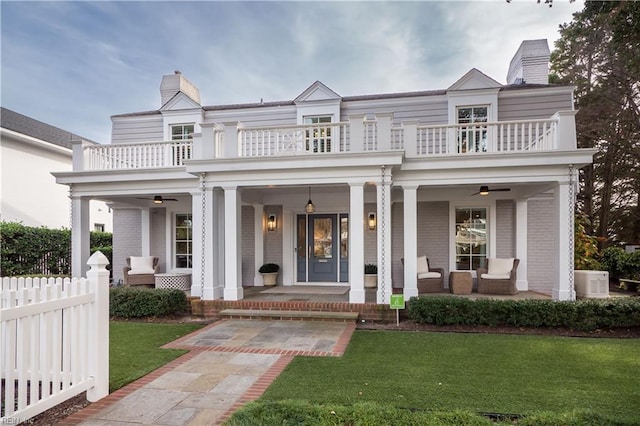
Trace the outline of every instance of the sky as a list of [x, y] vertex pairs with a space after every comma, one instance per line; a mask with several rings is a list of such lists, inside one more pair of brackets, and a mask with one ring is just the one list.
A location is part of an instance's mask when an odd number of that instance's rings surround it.
[[501, 83], [505, 83], [509, 63], [522, 40], [546, 38], [552, 50], [560, 24], [571, 22], [572, 14], [583, 9], [583, 1], [555, 0], [551, 8], [534, 0], [417, 1], [405, 2], [362, 1], [358, 2], [328, 1], [281, 2], [275, 1], [244, 2], [238, 1], [0, 1], [0, 101], [4, 107], [101, 143], [110, 143], [111, 115], [159, 109], [160, 103], [159, 88], [162, 76], [178, 70], [199, 88], [203, 105], [215, 105], [292, 100], [318, 79], [341, 96], [446, 89], [473, 67], [478, 69]]

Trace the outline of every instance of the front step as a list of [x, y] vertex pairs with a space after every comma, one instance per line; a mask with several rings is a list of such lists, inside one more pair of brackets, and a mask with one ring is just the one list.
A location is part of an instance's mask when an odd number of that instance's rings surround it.
[[279, 310], [240, 309], [224, 309], [218, 313], [222, 318], [237, 319], [253, 319], [276, 320], [296, 320], [319, 321], [352, 322], [358, 321], [359, 312], [338, 312], [316, 311]]

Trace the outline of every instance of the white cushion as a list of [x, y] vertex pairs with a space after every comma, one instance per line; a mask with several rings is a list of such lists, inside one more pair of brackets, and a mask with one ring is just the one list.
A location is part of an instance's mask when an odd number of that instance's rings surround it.
[[130, 265], [131, 269], [128, 273], [129, 275], [150, 274], [154, 274], [153, 262], [154, 258], [150, 256], [144, 257], [136, 257], [132, 256], [130, 259]]
[[488, 275], [510, 275], [513, 265], [514, 259], [512, 258], [505, 259], [495, 258], [490, 258], [488, 265]]
[[426, 256], [421, 256], [417, 258], [417, 274], [429, 272], [429, 268], [428, 263]]
[[431, 278], [440, 278], [441, 276], [441, 274], [437, 272], [424, 272], [422, 273], [418, 273], [417, 275], [418, 279]]
[[510, 279], [510, 274], [503, 275], [493, 274], [481, 274], [481, 278], [486, 279], [498, 279], [502, 280], [506, 279]]

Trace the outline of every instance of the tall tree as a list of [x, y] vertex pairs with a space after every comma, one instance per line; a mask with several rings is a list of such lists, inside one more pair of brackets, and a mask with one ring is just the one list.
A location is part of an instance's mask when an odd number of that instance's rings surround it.
[[638, 205], [640, 195], [640, 2], [626, 1], [587, 1], [582, 11], [574, 14], [572, 22], [560, 26], [561, 37], [556, 43], [551, 59], [551, 67], [555, 81], [576, 85], [575, 99], [578, 112], [576, 119], [578, 147], [594, 147], [598, 149], [593, 165], [581, 170], [581, 187], [578, 206], [589, 220], [586, 232], [598, 237], [602, 247], [612, 242], [640, 242], [640, 211]]

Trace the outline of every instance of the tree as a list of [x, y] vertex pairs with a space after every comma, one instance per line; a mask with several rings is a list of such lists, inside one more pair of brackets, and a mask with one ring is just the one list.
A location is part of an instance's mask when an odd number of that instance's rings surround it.
[[578, 207], [588, 219], [585, 231], [599, 238], [600, 249], [613, 242], [640, 242], [640, 211], [638, 206], [640, 191], [640, 3], [624, 1], [588, 1], [582, 11], [574, 14], [572, 22], [560, 26], [560, 38], [556, 43], [551, 59], [552, 81], [576, 85], [575, 99], [578, 112], [576, 119], [578, 146], [582, 148], [598, 148], [593, 165], [582, 170]]

